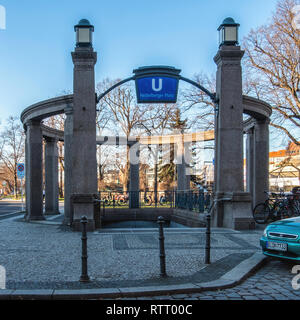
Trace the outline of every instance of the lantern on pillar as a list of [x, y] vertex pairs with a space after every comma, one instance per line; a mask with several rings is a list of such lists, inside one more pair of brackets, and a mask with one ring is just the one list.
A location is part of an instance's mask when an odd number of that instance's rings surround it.
[[90, 24], [90, 22], [86, 19], [81, 19], [78, 24], [74, 26], [74, 29], [76, 33], [76, 47], [92, 47], [92, 33], [94, 30], [94, 26]]
[[233, 18], [227, 17], [219, 27], [218, 29], [219, 33], [219, 46], [226, 45], [238, 45], [238, 27], [241, 25], [237, 23], [236, 24]]

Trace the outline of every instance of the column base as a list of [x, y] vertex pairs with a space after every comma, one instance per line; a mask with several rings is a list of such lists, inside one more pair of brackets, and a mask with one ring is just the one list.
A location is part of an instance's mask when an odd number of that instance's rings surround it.
[[58, 215], [61, 213], [58, 211], [45, 211], [44, 215]]
[[230, 193], [216, 192], [216, 199], [219, 199], [215, 208], [212, 219], [212, 226], [217, 227], [229, 228], [236, 230], [251, 230], [255, 229], [255, 222], [252, 215], [251, 197], [250, 193], [246, 192], [236, 192]]
[[71, 221], [70, 223], [69, 219], [65, 219], [67, 220], [63, 220], [62, 225], [65, 226], [69, 226], [70, 228], [71, 224]]
[[80, 221], [83, 216], [86, 216], [88, 220], [87, 227], [87, 231], [94, 231], [95, 229], [95, 204], [94, 199], [95, 201], [96, 195], [94, 194], [72, 194], [71, 199], [72, 203], [73, 219], [71, 226], [73, 231], [80, 231], [81, 229], [81, 225]]
[[39, 221], [46, 220], [45, 216], [44, 215], [40, 216], [31, 216], [27, 215], [25, 216], [25, 220], [26, 222], [35, 221]]

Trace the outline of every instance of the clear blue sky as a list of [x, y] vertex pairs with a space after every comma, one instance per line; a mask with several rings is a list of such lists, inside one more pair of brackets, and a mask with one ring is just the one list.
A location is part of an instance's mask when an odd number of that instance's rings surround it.
[[0, 120], [2, 121], [10, 115], [19, 115], [24, 108], [31, 104], [60, 94], [65, 90], [72, 91], [72, 64], [70, 52], [74, 49], [75, 35], [73, 27], [82, 18], [87, 18], [95, 26], [94, 39], [94, 48], [98, 53], [98, 61], [96, 67], [96, 82], [106, 78], [124, 78], [130, 76], [134, 68], [146, 65], [170, 65], [182, 69], [182, 76], [190, 77], [199, 72], [216, 72], [213, 58], [218, 48], [217, 29], [225, 17], [232, 16], [240, 25], [240, 39], [247, 35], [250, 30], [268, 21], [277, 4], [275, 0], [169, 0], [105, 0], [88, 0], [82, 1], [72, 0], [0, 0], [0, 4], [6, 8], [6, 30], [0, 30]]

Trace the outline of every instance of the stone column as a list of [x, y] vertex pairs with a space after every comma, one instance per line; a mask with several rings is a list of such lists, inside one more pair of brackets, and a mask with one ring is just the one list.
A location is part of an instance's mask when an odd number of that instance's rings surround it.
[[87, 230], [95, 230], [94, 211], [94, 198], [97, 193], [97, 172], [96, 149], [96, 99], [95, 90], [94, 67], [98, 55], [94, 52], [92, 47], [76, 47], [75, 52], [71, 52], [74, 65], [73, 102], [73, 121], [72, 154], [72, 193], [74, 215], [74, 219], [71, 226], [75, 230], [80, 230], [81, 226], [80, 222], [81, 216], [85, 215], [88, 219]]
[[177, 191], [185, 191], [190, 190], [190, 176], [191, 172], [190, 167], [191, 157], [190, 150], [189, 148], [191, 143], [190, 142], [186, 142], [178, 141], [175, 148], [176, 152], [176, 161], [177, 183]]
[[140, 150], [140, 146], [139, 141], [135, 143], [130, 145], [129, 153], [130, 171], [129, 192], [129, 208], [131, 209], [135, 208], [139, 208], [139, 162]]
[[190, 147], [191, 143], [189, 142], [185, 142], [184, 145], [184, 155], [185, 173], [185, 190], [190, 190], [190, 184], [191, 178], [190, 180], [191, 172], [191, 154]]
[[64, 219], [63, 224], [67, 225], [71, 225], [73, 220], [73, 213], [71, 209], [72, 208], [71, 204], [72, 186], [72, 146], [73, 124], [73, 108], [68, 106], [65, 110], [66, 117], [64, 125]]
[[45, 215], [52, 215], [59, 214], [59, 195], [58, 172], [58, 154], [57, 139], [45, 137], [46, 144], [45, 147]]
[[[250, 193], [251, 195], [252, 201], [253, 199], [253, 192], [254, 172], [254, 129], [252, 128], [247, 131], [246, 136], [247, 134], [246, 141], [246, 191]], [[253, 202], [252, 204], [252, 209], [253, 207]]]
[[43, 178], [42, 149], [42, 134], [40, 126], [40, 121], [29, 120], [26, 124], [27, 129], [26, 134], [26, 170], [27, 174], [26, 176], [27, 180], [26, 187], [26, 206], [27, 208], [26, 221], [37, 220], [44, 220], [45, 218], [43, 214]]
[[263, 191], [269, 191], [269, 119], [263, 120], [256, 120], [254, 131], [254, 166], [253, 170], [254, 174], [253, 180], [253, 207], [257, 204], [266, 200], [267, 196]]
[[28, 149], [28, 142], [27, 144], [28, 138], [27, 127], [28, 126], [24, 125], [25, 137], [25, 208], [26, 212], [25, 213], [24, 218], [26, 221], [28, 214], [28, 207], [27, 194], [29, 194], [29, 177], [27, 167], [28, 169], [28, 160], [29, 156]]
[[177, 181], [177, 192], [185, 191], [186, 189], [186, 173], [185, 154], [184, 145], [183, 141], [179, 140], [181, 141], [176, 141], [176, 144], [174, 145], [175, 149], [176, 159], [176, 163]]
[[246, 229], [253, 228], [254, 224], [251, 211], [251, 197], [249, 193], [244, 192], [243, 179], [243, 115], [242, 92], [242, 79], [241, 60], [244, 53], [239, 46], [234, 46], [222, 45], [214, 59], [218, 67], [217, 72], [216, 94], [219, 99], [219, 110], [216, 119], [216, 156], [215, 160], [216, 172], [215, 180], [216, 188], [216, 197], [219, 201], [213, 219], [214, 226], [236, 229]]

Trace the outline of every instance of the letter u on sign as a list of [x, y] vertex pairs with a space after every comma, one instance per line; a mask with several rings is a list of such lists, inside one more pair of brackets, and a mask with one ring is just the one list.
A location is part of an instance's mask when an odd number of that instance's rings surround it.
[[158, 80], [158, 87], [156, 87], [156, 80], [154, 77], [152, 80], [152, 90], [156, 92], [157, 92], [162, 90], [162, 80], [160, 77]]

